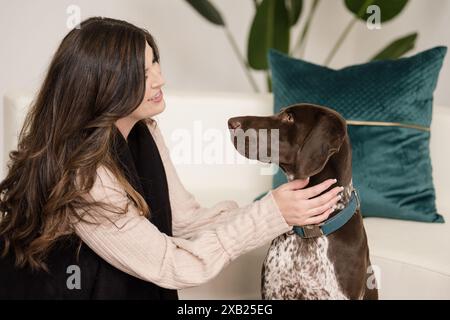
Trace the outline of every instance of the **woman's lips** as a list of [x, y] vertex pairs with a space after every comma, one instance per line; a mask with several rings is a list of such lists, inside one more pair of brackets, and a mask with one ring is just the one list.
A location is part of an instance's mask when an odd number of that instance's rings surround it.
[[149, 100], [156, 103], [158, 103], [162, 100], [163, 96], [163, 93], [160, 89], [160, 92], [153, 98]]

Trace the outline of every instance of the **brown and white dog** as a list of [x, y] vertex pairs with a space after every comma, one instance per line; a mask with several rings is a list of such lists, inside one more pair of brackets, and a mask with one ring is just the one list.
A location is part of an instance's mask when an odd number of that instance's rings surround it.
[[[349, 204], [351, 194], [354, 189], [352, 183], [352, 160], [351, 147], [345, 119], [338, 113], [330, 108], [309, 104], [297, 104], [282, 109], [279, 113], [269, 117], [247, 116], [230, 118], [228, 123], [235, 148], [244, 156], [264, 162], [277, 163], [287, 176], [288, 180], [310, 178], [310, 185], [315, 185], [327, 179], [337, 178], [337, 185], [344, 186], [341, 199], [331, 217], [336, 215]], [[369, 250], [359, 204], [354, 214], [341, 228], [327, 236], [320, 235], [310, 238], [303, 238], [291, 231], [276, 238], [272, 242], [262, 267], [262, 299], [377, 299], [378, 295], [369, 257]], [[259, 133], [255, 138], [257, 143], [245, 143], [244, 147], [238, 144], [239, 139], [245, 138], [249, 129]], [[278, 145], [272, 143], [271, 130], [278, 129]], [[261, 157], [261, 148], [267, 148], [266, 157]]]

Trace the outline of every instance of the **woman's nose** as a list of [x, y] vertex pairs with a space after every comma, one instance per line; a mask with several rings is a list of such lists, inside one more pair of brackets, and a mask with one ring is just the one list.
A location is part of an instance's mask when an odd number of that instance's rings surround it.
[[158, 67], [156, 71], [152, 72], [152, 87], [155, 88], [163, 86], [165, 84], [165, 80], [163, 76], [162, 75], [160, 68]]

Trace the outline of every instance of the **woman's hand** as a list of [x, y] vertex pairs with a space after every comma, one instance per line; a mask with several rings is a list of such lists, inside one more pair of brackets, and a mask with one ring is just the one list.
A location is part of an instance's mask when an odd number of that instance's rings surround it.
[[339, 194], [344, 187], [336, 187], [318, 197], [315, 197], [326, 190], [337, 181], [333, 179], [327, 180], [317, 185], [303, 189], [309, 183], [309, 179], [297, 179], [286, 183], [273, 190], [272, 193], [281, 212], [287, 223], [292, 226], [302, 226], [320, 223], [328, 218], [329, 215], [334, 211], [336, 203], [342, 198]]

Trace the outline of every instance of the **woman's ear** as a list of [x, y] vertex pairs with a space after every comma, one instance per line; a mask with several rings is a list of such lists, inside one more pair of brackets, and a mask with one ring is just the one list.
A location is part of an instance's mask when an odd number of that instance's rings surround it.
[[295, 162], [296, 166], [296, 176], [301, 179], [312, 176], [322, 171], [329, 159], [334, 153], [338, 152], [342, 144], [347, 133], [346, 123], [337, 116], [328, 112], [327, 114], [322, 114], [313, 128], [304, 141], [303, 145], [299, 149], [297, 153]]

